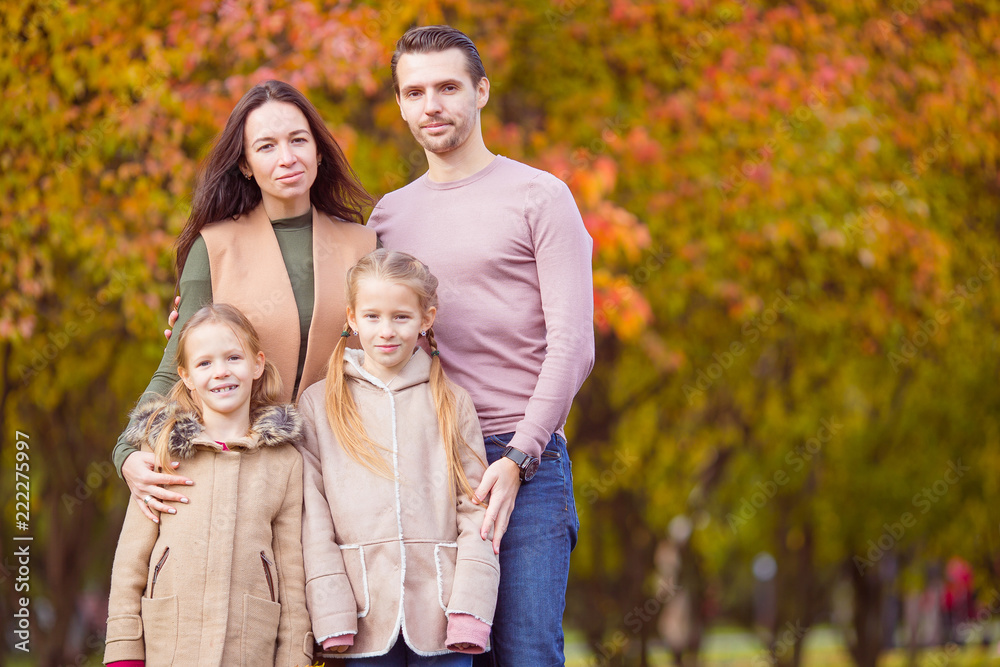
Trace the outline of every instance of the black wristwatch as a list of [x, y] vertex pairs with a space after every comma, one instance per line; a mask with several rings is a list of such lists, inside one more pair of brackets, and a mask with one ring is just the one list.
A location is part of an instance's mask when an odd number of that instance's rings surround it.
[[538, 470], [539, 466], [539, 459], [535, 457], [530, 456], [524, 452], [511, 446], [507, 446], [504, 451], [503, 456], [513, 461], [519, 467], [519, 475], [521, 482], [528, 482], [534, 477]]

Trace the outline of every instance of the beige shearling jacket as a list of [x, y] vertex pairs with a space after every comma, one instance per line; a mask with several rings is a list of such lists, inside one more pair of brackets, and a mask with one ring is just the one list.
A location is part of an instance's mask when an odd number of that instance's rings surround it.
[[[357, 633], [345, 657], [369, 657], [386, 653], [400, 636], [417, 655], [446, 654], [447, 615], [464, 612], [492, 625], [499, 580], [499, 565], [490, 542], [479, 537], [486, 510], [451, 484], [429, 383], [430, 357], [420, 348], [388, 386], [362, 369], [364, 352], [348, 349], [345, 355], [345, 373], [368, 436], [385, 448], [395, 479], [381, 477], [351, 459], [338, 444], [325, 414], [325, 380], [305, 390], [299, 402], [306, 436], [299, 442], [304, 468], [303, 549], [305, 562], [307, 602], [314, 634], [321, 641], [332, 636]], [[455, 386], [459, 426], [470, 448], [463, 448], [462, 463], [473, 490], [478, 486], [485, 471], [485, 448], [475, 409], [467, 392]]]
[[[150, 401], [137, 408], [134, 428], [125, 433], [131, 442], [147, 451], [169, 415], [178, 417], [170, 439], [170, 452], [180, 463], [178, 471], [196, 482], [183, 490], [190, 503], [177, 505], [176, 515], [162, 514], [158, 525], [146, 519], [134, 502], [130, 502], [115, 555], [110, 594], [105, 662], [143, 658], [147, 667], [162, 665], [286, 666], [311, 665], [313, 641], [305, 605], [301, 539], [302, 469], [300, 453], [290, 444], [301, 436], [301, 420], [293, 406], [268, 407], [257, 417], [247, 437], [227, 442], [230, 452], [206, 437], [196, 415], [180, 412], [176, 402]], [[159, 406], [168, 406], [153, 423], [152, 436], [147, 439], [144, 432], [149, 417]]]

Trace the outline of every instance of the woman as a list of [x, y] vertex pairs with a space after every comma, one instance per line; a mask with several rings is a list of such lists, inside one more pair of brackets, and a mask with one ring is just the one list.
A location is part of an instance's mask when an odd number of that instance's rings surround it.
[[[371, 201], [315, 107], [296, 89], [280, 81], [266, 81], [252, 88], [236, 105], [206, 162], [188, 221], [178, 240], [176, 266], [181, 300], [177, 325], [182, 326], [201, 306], [214, 301], [230, 303], [244, 312], [260, 333], [265, 353], [278, 367], [284, 387], [284, 400], [295, 400], [307, 386], [323, 378], [329, 357], [339, 337], [346, 307], [343, 286], [347, 269], [376, 246], [375, 233], [363, 226], [362, 208]], [[182, 476], [154, 472], [152, 455], [138, 451], [120, 436], [114, 450], [114, 462], [146, 517], [158, 522], [155, 512], [177, 512], [164, 501], [188, 502], [184, 496], [161, 485], [191, 484]], [[175, 360], [176, 340], [171, 340], [141, 400], [165, 394], [178, 379]]]

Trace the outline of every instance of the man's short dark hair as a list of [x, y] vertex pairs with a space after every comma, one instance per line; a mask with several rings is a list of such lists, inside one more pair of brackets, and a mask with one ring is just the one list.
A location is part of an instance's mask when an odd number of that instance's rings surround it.
[[400, 57], [406, 54], [417, 54], [434, 53], [454, 48], [459, 49], [465, 57], [467, 69], [474, 85], [487, 76], [477, 48], [470, 38], [460, 31], [444, 24], [411, 28], [398, 40], [391, 61], [391, 69], [394, 92], [399, 95], [399, 86], [397, 76], [397, 67]]

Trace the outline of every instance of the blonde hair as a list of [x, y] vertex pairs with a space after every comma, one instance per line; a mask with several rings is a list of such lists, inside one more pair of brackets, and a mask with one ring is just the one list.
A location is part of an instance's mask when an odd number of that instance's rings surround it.
[[[255, 358], [262, 350], [259, 337], [252, 324], [240, 310], [228, 304], [216, 303], [203, 306], [185, 323], [179, 334], [176, 354], [178, 367], [186, 367], [189, 355], [187, 345], [191, 332], [203, 324], [214, 323], [226, 325], [232, 330], [248, 358]], [[175, 404], [179, 407], [168, 415], [152, 446], [156, 457], [156, 463], [161, 472], [175, 473], [170, 464], [169, 441], [179, 414], [184, 412], [193, 413], [202, 421], [202, 411], [183, 381], [179, 380], [168, 393], [168, 404], [151, 414], [146, 424], [146, 433], [149, 434], [154, 422], [167, 406]], [[250, 423], [252, 424], [262, 409], [281, 403], [282, 382], [276, 366], [265, 358], [262, 375], [253, 381], [250, 400]]]
[[[344, 355], [347, 337], [342, 335], [331, 356], [327, 377], [326, 392], [326, 414], [332, 429], [345, 452], [357, 462], [380, 476], [393, 479], [393, 472], [382, 452], [388, 451], [372, 440], [366, 432], [355, 402], [349, 390], [344, 370]], [[409, 254], [378, 249], [359, 260], [347, 273], [347, 302], [351, 310], [355, 308], [359, 285], [362, 280], [370, 279], [406, 286], [413, 291], [424, 314], [437, 306], [437, 279], [424, 264]], [[452, 490], [460, 489], [471, 498], [474, 493], [463, 468], [461, 458], [462, 448], [468, 448], [485, 468], [485, 463], [465, 441], [459, 424], [455, 394], [441, 364], [432, 326], [425, 333], [431, 351], [430, 389], [434, 400], [438, 426], [447, 456], [449, 475], [453, 483]], [[349, 325], [345, 324], [343, 334], [349, 333]]]

